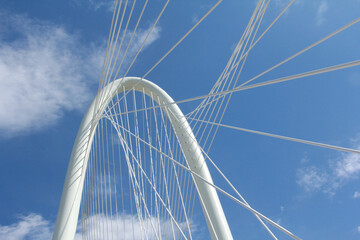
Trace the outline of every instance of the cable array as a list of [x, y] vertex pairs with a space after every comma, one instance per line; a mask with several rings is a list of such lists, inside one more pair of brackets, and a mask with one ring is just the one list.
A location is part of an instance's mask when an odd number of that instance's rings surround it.
[[[106, 113], [99, 121], [91, 148], [82, 199], [82, 226], [84, 239], [162, 239], [177, 238], [191, 239], [192, 220], [190, 213], [194, 206], [192, 197], [196, 196], [188, 189], [194, 189], [191, 174], [174, 163], [174, 159], [181, 164], [187, 166], [187, 164], [168, 116], [167, 108], [154, 108], [144, 112], [122, 115], [111, 114]], [[133, 90], [124, 90], [114, 98], [108, 106], [112, 113], [123, 112], [138, 108], [158, 105], [154, 99], [141, 92]]]
[[[251, 212], [268, 232], [273, 239], [278, 239], [269, 228], [269, 223], [294, 239], [300, 238], [254, 209], [249, 204], [211, 158], [210, 151], [219, 128], [223, 127], [310, 145], [359, 154], [357, 150], [233, 126], [222, 123], [226, 111], [233, 93], [329, 72], [360, 65], [359, 60], [253, 84], [248, 84], [359, 22], [360, 18], [353, 21], [250, 79], [241, 79], [249, 53], [295, 1], [290, 1], [267, 28], [258, 36], [259, 30], [271, 0], [259, 0], [244, 31], [223, 71], [208, 94], [169, 103], [162, 102], [159, 97], [150, 92], [135, 90], [136, 85], [131, 89], [121, 88], [115, 96], [110, 92], [116, 79], [125, 79], [153, 32], [171, 0], [164, 1], [154, 21], [141, 44], [138, 45], [132, 59], [128, 62], [128, 54], [140, 25], [144, 13], [148, 7], [148, 0], [140, 4], [136, 1], [116, 0], [102, 70], [96, 104], [91, 130], [94, 137], [89, 148], [89, 155], [81, 201], [81, 229], [83, 239], [192, 239], [197, 230], [194, 218], [198, 218], [194, 212], [201, 207], [206, 217], [211, 210], [205, 208], [196, 181], [203, 181], [217, 191]], [[190, 168], [178, 136], [170, 119], [178, 119], [169, 109], [169, 105], [201, 100], [200, 104], [181, 121], [188, 121], [194, 136], [188, 136], [198, 144], [205, 162], [211, 164], [216, 171], [226, 182], [234, 193], [230, 193], [204, 178]], [[146, 78], [222, 1], [215, 3], [202, 18], [197, 21], [141, 78]], [[208, 227], [213, 229], [213, 223], [209, 222]], [[129, 26], [134, 26], [132, 31]]]

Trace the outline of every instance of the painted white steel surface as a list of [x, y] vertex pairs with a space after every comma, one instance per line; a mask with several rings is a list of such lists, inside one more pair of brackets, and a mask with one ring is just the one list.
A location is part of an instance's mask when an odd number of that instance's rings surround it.
[[[91, 145], [98, 121], [105, 108], [113, 97], [124, 90], [134, 89], [138, 91], [143, 92], [154, 99], [159, 104], [165, 104], [174, 102], [172, 98], [162, 89], [149, 81], [135, 77], [125, 77], [127, 78], [115, 80], [113, 83], [108, 84], [95, 98], [88, 109], [82, 121], [75, 141], [66, 176], [60, 205], [54, 232], [53, 236], [53, 240], [65, 240], [74, 239], [76, 231], [80, 207], [85, 174]], [[168, 115], [189, 166], [191, 170], [195, 172], [211, 183], [213, 183], [207, 166], [200, 148], [184, 115], [176, 104], [171, 104], [166, 106], [167, 110], [163, 111]], [[203, 199], [202, 207], [209, 214], [204, 213], [212, 239], [227, 240], [233, 239], [216, 191], [213, 187], [203, 181], [195, 176], [194, 179], [198, 189], [198, 193]]]

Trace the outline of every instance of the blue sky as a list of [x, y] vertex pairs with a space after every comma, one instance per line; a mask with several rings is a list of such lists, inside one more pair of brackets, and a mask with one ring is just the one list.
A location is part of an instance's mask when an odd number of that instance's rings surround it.
[[[88, 0], [40, 1], [4, 0], [0, 3], [0, 217], [0, 239], [49, 239], [55, 221], [70, 153], [81, 119], [97, 89], [112, 13], [112, 1]], [[304, 239], [360, 239], [360, 155], [339, 152], [221, 128], [209, 155], [253, 207]], [[351, 148], [360, 149], [360, 97], [360, 68], [355, 67], [288, 82], [234, 93], [223, 121], [226, 124]], [[166, 90], [175, 101], [207, 94], [224, 68], [256, 5], [255, 0], [243, 1], [224, 1], [159, 65], [146, 77]], [[244, 82], [359, 17], [360, 0], [321, 0], [311, 1], [299, 0], [294, 3], [251, 52], [245, 65], [240, 81]], [[213, 5], [216, 1], [171, 1], [144, 50], [128, 75], [141, 76], [156, 63], [189, 28]], [[357, 60], [360, 55], [360, 25], [358, 23], [255, 81], [260, 82]], [[252, 215], [228, 199], [221, 198], [235, 239], [271, 239]], [[135, 39], [141, 41], [165, 2], [160, 0], [151, 2]], [[272, 0], [258, 32], [264, 31], [286, 4], [286, 0]], [[180, 104], [185, 113], [191, 111], [199, 102]], [[214, 170], [210, 169], [214, 176], [214, 181], [222, 186], [223, 182]], [[280, 232], [279, 239], [289, 239]], [[135, 50], [128, 54], [134, 56]]]

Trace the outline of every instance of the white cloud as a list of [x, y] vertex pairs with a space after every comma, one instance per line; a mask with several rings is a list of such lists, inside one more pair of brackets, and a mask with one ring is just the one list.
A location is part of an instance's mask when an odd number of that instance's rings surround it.
[[[105, 231], [114, 237], [113, 240], [128, 239], [144, 239], [144, 234], [146, 234], [148, 239], [157, 239], [153, 229], [162, 229], [162, 238], [168, 239], [173, 236], [173, 230], [178, 239], [180, 236], [180, 232], [171, 222], [171, 220], [157, 220], [156, 218], [144, 219], [140, 222], [137, 216], [127, 214], [116, 217], [108, 217], [98, 214], [100, 215], [94, 215], [88, 218], [83, 223], [79, 219], [78, 228], [78, 232], [76, 233], [75, 240], [79, 240], [84, 239], [82, 235], [87, 236], [96, 236], [99, 232], [99, 222], [101, 222], [101, 231]], [[0, 225], [0, 239], [13, 240], [22, 240], [27, 239], [46, 240], [51, 239], [53, 234], [54, 224], [44, 219], [41, 215], [32, 213], [27, 216], [20, 217], [18, 222], [10, 225]], [[179, 226], [183, 231], [186, 228], [185, 223], [180, 223]], [[104, 236], [98, 236], [98, 240], [107, 239], [106, 233]], [[82, 227], [86, 228], [82, 234]]]
[[357, 177], [360, 172], [360, 154], [350, 153], [352, 154], [345, 154], [344, 158], [337, 162], [336, 164], [335, 171], [336, 177], [343, 180], [351, 178]]
[[360, 198], [360, 192], [355, 191], [353, 197], [355, 199]]
[[[283, 9], [292, 1], [290, 0], [274, 0], [275, 5], [273, 6], [275, 6], [277, 10]], [[293, 2], [292, 5], [298, 5], [303, 4], [304, 1], [302, 0], [297, 0]], [[288, 9], [285, 14], [287, 14], [289, 11], [289, 9]], [[256, 2], [257, 4], [257, 1]]]
[[191, 20], [193, 24], [197, 23], [199, 20], [200, 19], [198, 15], [194, 14], [193, 16], [192, 14]]
[[312, 191], [316, 191], [320, 189], [328, 180], [328, 176], [327, 173], [317, 168], [312, 166], [313, 167], [302, 168], [297, 171], [297, 179], [298, 177], [297, 184], [299, 185], [309, 192]]
[[[274, 3], [275, 1], [275, 5], [282, 8], [286, 6], [290, 1], [291, 0], [275, 0]], [[258, 2], [259, 1], [255, 1], [256, 5]]]
[[358, 225], [357, 230], [360, 234], [360, 226], [359, 227]]
[[[144, 42], [142, 50], [144, 50], [160, 37], [161, 27], [155, 26], [152, 30], [150, 34], [149, 33], [153, 25], [148, 26], [150, 27], [144, 29], [138, 28], [134, 34], [133, 31], [128, 29], [124, 35], [122, 30], [119, 34], [116, 30], [113, 39], [113, 44], [109, 46], [108, 54], [107, 55], [108, 67], [105, 73], [108, 72], [108, 77], [112, 79], [115, 78], [115, 74], [117, 73], [116, 78], [122, 77], [122, 76], [128, 68]], [[101, 65], [104, 59], [103, 58], [105, 55], [105, 50], [101, 56], [101, 59], [96, 58], [92, 59], [96, 61], [96, 62], [101, 61]], [[121, 63], [121, 67], [119, 71], [118, 69]], [[145, 39], [147, 41], [144, 43]]]
[[[94, 215], [89, 218], [83, 223], [85, 228], [84, 232], [76, 234], [75, 240], [81, 240], [83, 234], [87, 238], [86, 236], [93, 236], [100, 231], [99, 230], [98, 222], [101, 222], [104, 228], [105, 232], [107, 232], [112, 236], [114, 240], [127, 239], [132, 239], [136, 240], [144, 239], [146, 234], [148, 240], [157, 239], [156, 235], [161, 236], [162, 239], [169, 239], [173, 237], [173, 228], [176, 238], [181, 238], [181, 234], [177, 227], [174, 225], [170, 219], [166, 220], [162, 220], [158, 221], [157, 218], [143, 219], [140, 222], [137, 216], [125, 214], [118, 217], [107, 217], [103, 215]], [[186, 227], [185, 223], [180, 223], [179, 226], [183, 232]], [[161, 229], [161, 234], [159, 234], [159, 229]], [[81, 226], [81, 223], [78, 225]], [[103, 237], [106, 239], [106, 236]], [[157, 232], [155, 235], [155, 231]]]
[[[62, 27], [33, 21], [24, 17], [7, 15], [10, 20], [13, 33], [19, 35], [15, 41], [7, 42], [3, 36], [0, 47], [0, 130], [8, 134], [13, 134], [35, 130], [41, 127], [51, 125], [63, 115], [64, 111], [79, 110], [89, 99], [89, 85], [86, 78], [97, 70], [97, 66], [89, 66], [87, 59], [94, 60], [95, 51], [88, 49], [90, 54], [84, 54], [85, 49], [78, 49], [79, 43], [77, 38], [71, 35]], [[95, 69], [89, 72], [84, 71]]]
[[113, 12], [115, 4], [115, 0], [90, 0], [88, 1], [90, 5], [91, 6], [96, 10], [103, 8], [107, 11]]
[[[9, 14], [0, 12], [1, 20], [2, 29], [0, 35], [0, 130], [3, 136], [13, 136], [19, 134], [24, 134], [54, 125], [67, 111], [82, 110], [86, 107], [92, 95], [91, 90], [92, 85], [97, 86], [95, 80], [99, 78], [105, 50], [104, 45], [92, 43], [84, 45], [77, 36], [69, 33], [64, 27], [44, 22], [33, 20], [22, 16]], [[125, 67], [131, 61], [149, 30], [139, 29], [135, 35], [124, 63]], [[156, 27], [146, 43], [147, 47], [160, 36], [160, 28]], [[130, 38], [130, 30], [124, 42], [125, 47]]]
[[7, 226], [0, 225], [0, 239], [13, 240], [31, 239], [42, 240], [46, 240], [51, 239], [52, 235], [52, 227], [50, 223], [41, 216], [36, 214], [31, 214], [27, 216], [20, 217], [18, 222]]
[[[298, 169], [297, 172], [297, 181], [298, 185], [302, 187], [309, 192], [321, 190], [322, 192], [330, 194], [335, 194], [336, 190], [343, 186], [345, 184], [352, 180], [359, 178], [360, 174], [360, 155], [355, 153], [344, 153], [336, 160], [330, 161], [327, 167], [318, 168], [314, 166], [310, 166]], [[355, 149], [360, 149], [360, 144], [358, 144], [360, 139], [355, 140], [357, 143]], [[360, 193], [356, 192], [354, 194], [354, 198], [360, 197]]]
[[324, 0], [322, 1], [321, 1], [318, 7], [316, 17], [316, 23], [317, 25], [321, 25], [325, 20], [325, 16], [324, 16], [326, 12], [327, 12], [329, 7], [328, 6], [328, 2]]
[[76, 5], [84, 7], [84, 6], [96, 11], [101, 9], [112, 12], [114, 10], [115, 0], [73, 0]]
[[309, 159], [307, 153], [308, 152], [305, 152], [303, 157], [300, 159], [300, 163], [302, 164], [306, 164], [309, 163]]
[[[149, 32], [151, 29], [152, 25], [151, 24], [148, 28], [144, 29], [138, 29], [134, 35], [131, 43], [127, 52], [126, 59], [127, 57], [126, 62], [124, 59], [124, 68], [126, 68], [131, 62], [135, 56], [141, 46], [145, 40], [146, 39], [146, 41], [143, 47], [143, 49], [145, 49], [160, 37], [161, 28], [159, 26], [155, 26], [150, 34], [147, 39], [146, 38]], [[130, 39], [133, 32], [134, 31], [130, 30], [125, 34], [124, 44], [123, 42], [122, 51], [120, 52], [120, 56], [124, 52]], [[119, 65], [121, 63], [120, 62], [121, 58], [119, 61]]]

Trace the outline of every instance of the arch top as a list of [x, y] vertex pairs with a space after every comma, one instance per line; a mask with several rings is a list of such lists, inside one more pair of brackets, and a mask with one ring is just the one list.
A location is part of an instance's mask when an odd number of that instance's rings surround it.
[[[148, 80], [137, 77], [127, 77], [111, 82], [99, 91], [86, 112], [80, 125], [71, 155], [66, 176], [54, 231], [53, 240], [63, 240], [74, 239], [78, 220], [83, 187], [89, 155], [94, 135], [98, 122], [98, 117], [102, 115], [110, 101], [118, 94], [126, 90], [134, 89], [147, 95], [159, 104], [167, 104], [165, 113], [170, 112], [172, 113], [167, 115], [175, 131], [179, 143], [182, 147], [183, 153], [190, 169], [211, 183], [213, 182], [200, 147], [184, 115], [180, 109], [170, 96], [161, 88]], [[195, 176], [194, 180], [203, 201], [201, 203], [203, 210], [206, 209], [205, 217], [212, 239], [233, 239], [224, 213], [219, 199], [216, 190], [211, 186]]]

